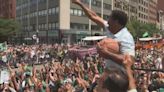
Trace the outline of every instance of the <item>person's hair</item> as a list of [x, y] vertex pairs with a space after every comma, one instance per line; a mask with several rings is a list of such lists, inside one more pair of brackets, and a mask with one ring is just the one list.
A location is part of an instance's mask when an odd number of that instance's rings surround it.
[[128, 19], [127, 14], [125, 12], [118, 10], [113, 10], [111, 16], [111, 17], [113, 20], [117, 20], [119, 24], [125, 27], [127, 23]]
[[129, 82], [127, 73], [126, 72], [121, 70], [122, 69], [114, 68], [110, 68], [110, 70], [108, 70], [108, 74], [109, 72], [107, 79], [104, 81], [103, 86], [105, 88], [110, 92], [127, 92], [129, 86]]

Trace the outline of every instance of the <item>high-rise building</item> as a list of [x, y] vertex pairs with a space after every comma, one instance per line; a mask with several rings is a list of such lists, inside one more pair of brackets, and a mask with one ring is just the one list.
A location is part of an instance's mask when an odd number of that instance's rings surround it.
[[129, 17], [129, 21], [133, 20], [137, 20], [138, 18], [137, 12], [138, 13], [137, 7], [138, 9], [138, 4], [137, 0], [113, 0], [113, 9], [116, 10], [121, 10], [127, 13], [128, 17]]
[[[21, 36], [24, 36], [24, 38], [31, 37], [35, 34], [40, 38], [40, 42], [56, 42], [63, 38], [62, 40], [70, 42], [70, 40], [74, 42], [78, 41], [79, 40], [83, 37], [89, 35], [93, 35], [96, 33], [103, 34], [102, 29], [94, 23], [88, 19], [84, 12], [80, 7], [76, 5], [71, 3], [71, 0], [17, 0], [17, 4], [16, 11], [17, 14], [16, 19], [19, 21], [22, 26], [22, 31], [25, 33]], [[107, 19], [111, 12], [112, 4], [111, 0], [91, 0], [81, 0], [87, 5], [94, 10], [97, 14], [105, 19]]]
[[155, 24], [156, 26], [157, 20], [157, 0], [149, 0], [149, 8], [148, 9], [149, 11], [148, 16], [149, 14], [149, 19], [148, 23]]
[[149, 0], [138, 0], [138, 20], [142, 23], [148, 23], [149, 21]]
[[14, 19], [15, 19], [16, 15], [16, 0], [0, 0], [0, 18]]
[[141, 23], [149, 23], [156, 24], [157, 18], [157, 0], [113, 0], [114, 2], [114, 9], [121, 10], [126, 12], [129, 18], [129, 21], [134, 20], [134, 19], [139, 21]]
[[158, 0], [158, 6], [157, 4], [158, 10], [158, 20], [159, 28], [162, 30], [164, 30], [164, 0]]

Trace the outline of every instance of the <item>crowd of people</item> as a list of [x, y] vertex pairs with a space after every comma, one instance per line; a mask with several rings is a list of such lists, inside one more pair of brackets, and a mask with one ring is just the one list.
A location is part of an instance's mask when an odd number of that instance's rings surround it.
[[[136, 58], [135, 67], [140, 69], [144, 69], [142, 70], [136, 70], [134, 72], [138, 86], [141, 91], [145, 92], [145, 90], [156, 90], [160, 88], [160, 87], [163, 88], [164, 84], [163, 86], [164, 78], [164, 70], [163, 72], [164, 66], [163, 67], [164, 63], [164, 47], [159, 48], [145, 49], [140, 49], [136, 50]], [[142, 71], [144, 70], [145, 68], [145, 71]]]
[[[103, 58], [99, 57], [99, 55], [85, 57], [83, 60], [69, 58], [67, 54], [68, 50], [73, 46], [56, 44], [54, 45], [46, 45], [18, 46], [8, 46], [8, 48], [5, 52], [1, 52], [1, 69], [5, 67], [10, 70], [9, 71], [10, 79], [0, 84], [0, 92], [93, 92], [93, 89], [96, 85], [95, 81], [97, 81], [100, 77], [104, 70], [105, 65], [104, 60]], [[164, 81], [164, 73], [160, 72], [147, 71], [139, 70], [134, 70], [134, 78], [135, 76], [138, 92], [148, 92], [151, 90], [158, 90], [163, 87]], [[134, 66], [135, 68], [154, 69], [162, 69], [163, 48], [159, 49], [149, 50], [137, 50], [136, 53], [136, 61]], [[153, 55], [154, 56], [149, 56], [149, 55]], [[9, 91], [4, 91], [4, 90], [8, 90]]]
[[[164, 75], [163, 71], [158, 71], [163, 69], [162, 65], [164, 56], [164, 47], [159, 48], [147, 49], [141, 49], [136, 51], [136, 58], [135, 55], [135, 43], [133, 37], [130, 33], [126, 27], [128, 21], [128, 17], [126, 13], [122, 11], [117, 10], [113, 10], [109, 17], [111, 17], [107, 21], [103, 19], [85, 5], [85, 0], [72, 0], [72, 4], [73, 3], [81, 7], [84, 11], [86, 16], [94, 22], [103, 27], [107, 37], [107, 39], [104, 39], [96, 44], [97, 55], [87, 55], [82, 58], [72, 58], [72, 56], [69, 56], [69, 49], [75, 46], [73, 45], [62, 45], [57, 44], [53, 45], [28, 45], [8, 46], [7, 50], [1, 52], [0, 55], [1, 73], [0, 82], [0, 92], [138, 92], [150, 92], [155, 91], [164, 92], [162, 88], [164, 88]], [[114, 41], [113, 45], [110, 44]]]

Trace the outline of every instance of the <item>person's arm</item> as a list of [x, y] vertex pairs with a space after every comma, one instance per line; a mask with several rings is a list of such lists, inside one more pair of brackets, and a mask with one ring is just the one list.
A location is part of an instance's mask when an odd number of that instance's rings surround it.
[[47, 74], [46, 77], [46, 92], [50, 92], [50, 89], [48, 84], [49, 82], [49, 74]]
[[122, 63], [124, 59], [124, 55], [119, 53], [115, 53], [108, 51], [106, 47], [99, 46], [101, 45], [98, 43], [97, 46], [98, 53], [101, 54], [99, 55], [107, 59], [111, 59], [112, 60], [117, 62], [115, 63], [121, 64], [122, 64]]
[[127, 92], [137, 92], [136, 87], [135, 80], [133, 76], [133, 72], [131, 68], [134, 62], [134, 60], [130, 58], [132, 57], [129, 55], [125, 55], [124, 62], [123, 63], [126, 69], [129, 81], [129, 90], [131, 90]]
[[128, 74], [129, 82], [129, 89], [131, 90], [132, 89], [136, 89], [135, 78], [134, 80], [133, 74], [133, 70], [132, 72], [131, 68], [126, 68], [127, 74]]
[[79, 0], [72, 0], [72, 2], [78, 5], [83, 9], [85, 13], [89, 18], [90, 19], [93, 21], [97, 24], [101, 26], [102, 27], [104, 27], [104, 20], [100, 17], [93, 11], [87, 7]]
[[15, 75], [15, 71], [13, 70], [12, 69], [10, 66], [9, 62], [7, 65], [11, 75], [10, 74], [11, 78], [11, 81], [13, 85], [11, 86], [13, 87], [18, 91], [19, 90], [18, 85], [16, 81]]

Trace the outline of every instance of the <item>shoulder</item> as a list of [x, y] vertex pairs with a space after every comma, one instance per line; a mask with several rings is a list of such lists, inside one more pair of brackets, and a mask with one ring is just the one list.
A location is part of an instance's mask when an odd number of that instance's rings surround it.
[[134, 43], [134, 41], [133, 37], [126, 27], [124, 27], [124, 28], [120, 30], [121, 31], [114, 35], [120, 40], [118, 41], [122, 41], [120, 42], [124, 41], [122, 42]]

